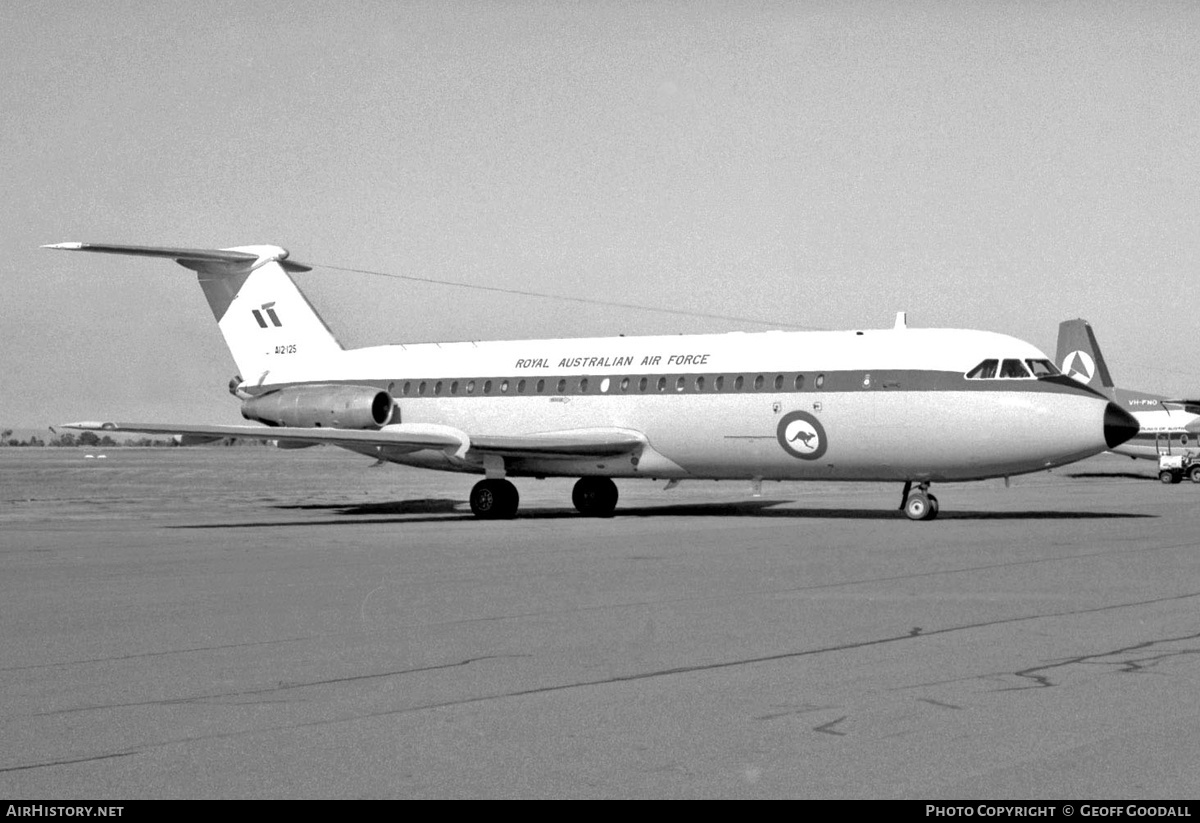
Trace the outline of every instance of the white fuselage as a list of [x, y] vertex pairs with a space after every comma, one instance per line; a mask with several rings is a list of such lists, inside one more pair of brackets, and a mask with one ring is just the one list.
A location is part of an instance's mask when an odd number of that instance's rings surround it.
[[[400, 345], [347, 350], [313, 360], [301, 359], [280, 345], [261, 379], [243, 387], [252, 394], [304, 383], [338, 383], [387, 389], [399, 408], [394, 422], [441, 425], [472, 435], [524, 435], [604, 428], [639, 432], [649, 444], [639, 457], [591, 458], [509, 458], [505, 468], [508, 475], [873, 480], [970, 480], [1043, 470], [1107, 450], [1104, 432], [1107, 399], [1067, 378], [968, 379], [965, 374], [984, 359], [1047, 360], [1034, 346], [1004, 335], [970, 330], [902, 329], [837, 332], [779, 332]], [[359, 450], [400, 463], [447, 470], [482, 472], [482, 465], [437, 450], [371, 448]]]

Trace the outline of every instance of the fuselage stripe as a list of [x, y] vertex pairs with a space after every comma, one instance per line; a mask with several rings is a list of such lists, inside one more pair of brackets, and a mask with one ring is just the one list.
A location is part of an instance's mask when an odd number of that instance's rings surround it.
[[606, 375], [554, 374], [531, 376], [457, 376], [356, 380], [310, 380], [257, 386], [248, 390], [257, 395], [304, 383], [359, 385], [387, 390], [397, 400], [432, 399], [470, 399], [548, 396], [638, 396], [694, 394], [784, 394], [932, 392], [938, 391], [1048, 393], [1103, 397], [1098, 392], [1067, 377], [968, 379], [962, 373], [924, 370], [741, 373], [691, 373]]

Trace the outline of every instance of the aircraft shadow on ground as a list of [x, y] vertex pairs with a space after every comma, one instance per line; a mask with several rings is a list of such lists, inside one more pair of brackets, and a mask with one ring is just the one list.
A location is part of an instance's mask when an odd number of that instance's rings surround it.
[[1158, 477], [1134, 472], [1079, 472], [1065, 474], [1065, 476], [1074, 479], [1129, 479], [1159, 482]]
[[[336, 519], [246, 523], [181, 525], [175, 528], [252, 528], [286, 526], [343, 525], [355, 522], [354, 518], [372, 518], [360, 522], [374, 524], [467, 521], [476, 520], [464, 501], [447, 498], [426, 498], [420, 499], [353, 505], [343, 503], [278, 505], [273, 508], [288, 510], [329, 511]], [[795, 501], [784, 499], [757, 499], [745, 501], [723, 502], [674, 503], [657, 506], [618, 507], [611, 519], [667, 517], [749, 517], [805, 520], [818, 519], [862, 520], [906, 520], [901, 510], [886, 508], [774, 508]], [[1019, 511], [955, 510], [942, 509], [937, 520], [1052, 520], [1150, 518], [1156, 515], [1139, 513], [1045, 510]], [[571, 507], [521, 508], [515, 520], [586, 519]]]
[[331, 503], [327, 504], [277, 504], [274, 508], [289, 510], [318, 510], [333, 511], [342, 515], [360, 516], [373, 515], [447, 514], [454, 513], [464, 505], [463, 500], [446, 498], [422, 498], [417, 499], [353, 505]]

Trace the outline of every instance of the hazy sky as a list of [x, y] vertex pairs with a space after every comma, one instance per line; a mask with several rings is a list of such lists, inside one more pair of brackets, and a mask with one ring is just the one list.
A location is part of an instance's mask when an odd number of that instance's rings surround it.
[[[1191, 291], [1200, 268], [1200, 2], [546, 2], [5, 2], [0, 3], [0, 249], [0, 426], [33, 426], [79, 419], [239, 422], [238, 405], [225, 391], [235, 369], [192, 273], [167, 261], [43, 251], [41, 243], [79, 241], [210, 247], [275, 242], [318, 268], [298, 280], [344, 344], [759, 329], [782, 323], [821, 328], [889, 327], [900, 309], [914, 326], [972, 327], [1011, 333], [1053, 353], [1058, 321], [1079, 315], [1092, 321], [1118, 384], [1145, 390], [1200, 395], [1199, 341]], [[511, 296], [330, 270], [320, 264], [763, 320], [753, 324]]]

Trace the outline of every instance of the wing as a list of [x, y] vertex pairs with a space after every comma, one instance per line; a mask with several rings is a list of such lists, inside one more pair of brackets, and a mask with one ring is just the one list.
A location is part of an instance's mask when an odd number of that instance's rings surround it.
[[415, 450], [431, 448], [459, 450], [464, 444], [465, 436], [450, 427], [414, 424], [397, 424], [377, 430], [351, 430], [324, 428], [277, 427], [232, 425], [203, 425], [101, 422], [84, 421], [64, 424], [63, 428], [88, 431], [139, 433], [182, 436], [185, 444], [196, 444], [230, 438], [278, 441], [282, 443], [313, 445], [323, 443], [352, 446], [390, 446]]
[[252, 426], [125, 423], [83, 421], [63, 425], [63, 428], [88, 431], [139, 433], [182, 436], [184, 445], [212, 442], [225, 438], [272, 440], [295, 447], [322, 443], [350, 447], [377, 446], [396, 451], [441, 450], [470, 462], [480, 462], [488, 455], [510, 458], [570, 459], [615, 456], [639, 451], [647, 445], [645, 437], [637, 431], [615, 428], [581, 429], [520, 435], [472, 436], [451, 427], [433, 424], [394, 424], [375, 430]]
[[510, 436], [472, 436], [468, 456], [488, 454], [516, 458], [570, 459], [596, 457], [612, 457], [639, 451], [646, 445], [646, 438], [641, 434], [632, 430], [612, 428], [595, 428]]

